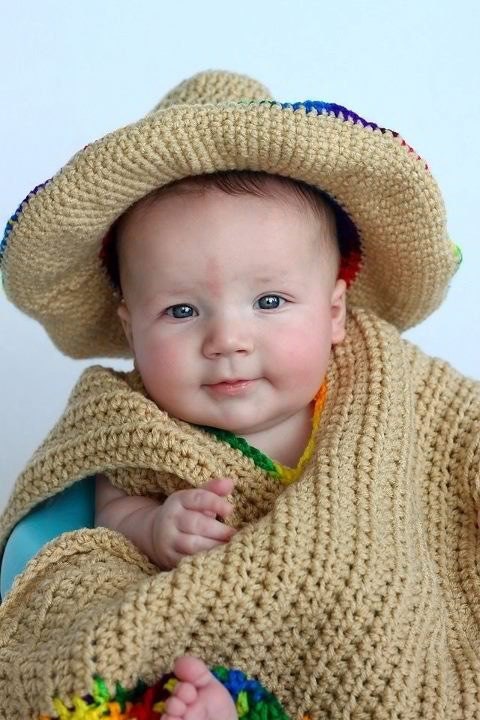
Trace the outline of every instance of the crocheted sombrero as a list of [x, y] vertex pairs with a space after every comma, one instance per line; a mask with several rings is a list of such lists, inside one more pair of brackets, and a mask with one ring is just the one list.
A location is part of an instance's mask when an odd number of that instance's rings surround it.
[[367, 121], [340, 105], [316, 101], [278, 103], [263, 86], [248, 77], [226, 72], [204, 72], [180, 84], [140, 121], [119, 129], [81, 150], [51, 179], [33, 189], [9, 221], [0, 248], [0, 264], [7, 296], [23, 311], [41, 322], [58, 348], [71, 357], [120, 356], [130, 355], [116, 311], [118, 301], [101, 256], [102, 242], [112, 224], [130, 205], [154, 189], [188, 176], [218, 171], [249, 169], [287, 176], [321, 188], [343, 209], [354, 224], [360, 241], [361, 257], [348, 291], [349, 304], [368, 308], [403, 330], [418, 323], [439, 306], [460, 260], [459, 250], [448, 240], [442, 196], [425, 163], [398, 134]]

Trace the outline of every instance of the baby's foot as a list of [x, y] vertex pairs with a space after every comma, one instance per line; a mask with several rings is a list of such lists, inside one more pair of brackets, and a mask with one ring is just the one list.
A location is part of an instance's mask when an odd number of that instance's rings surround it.
[[175, 687], [173, 694], [165, 703], [166, 713], [161, 716], [161, 720], [237, 720], [237, 712], [233, 701], [228, 691], [210, 672], [205, 664], [197, 658], [190, 656], [183, 656], [175, 661], [173, 672], [179, 681]]

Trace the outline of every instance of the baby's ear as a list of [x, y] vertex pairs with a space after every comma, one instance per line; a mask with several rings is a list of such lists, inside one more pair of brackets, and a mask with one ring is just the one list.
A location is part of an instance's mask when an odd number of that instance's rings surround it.
[[124, 333], [130, 348], [133, 353], [133, 340], [131, 324], [131, 319], [129, 310], [126, 304], [124, 299], [122, 298], [117, 308], [117, 313], [122, 325]]
[[332, 346], [343, 341], [345, 337], [346, 309], [346, 282], [342, 279], [337, 279], [331, 298], [331, 311], [332, 333]]

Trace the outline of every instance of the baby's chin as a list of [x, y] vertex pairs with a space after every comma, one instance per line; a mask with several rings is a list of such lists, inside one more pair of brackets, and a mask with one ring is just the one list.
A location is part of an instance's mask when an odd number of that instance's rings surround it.
[[208, 402], [204, 404], [200, 402], [178, 405], [169, 408], [165, 403], [163, 407], [171, 416], [195, 426], [219, 429], [243, 437], [252, 437], [260, 433], [272, 430], [284, 423], [285, 419], [297, 413], [299, 408], [272, 403], [270, 407], [267, 401], [259, 403], [257, 399], [245, 398], [223, 398], [217, 403]]
[[274, 429], [284, 418], [270, 417], [259, 419], [257, 415], [255, 419], [251, 418], [237, 418], [235, 419], [208, 415], [185, 418], [181, 418], [190, 424], [202, 427], [217, 429], [228, 432], [240, 437], [248, 438], [252, 438], [258, 434]]
[[205, 417], [201, 419], [199, 417], [195, 420], [185, 420], [190, 424], [209, 428], [218, 429], [242, 437], [254, 434], [259, 431], [261, 432], [263, 428], [261, 426], [258, 430], [256, 425], [251, 423], [237, 422], [226, 422], [221, 419], [209, 417]]

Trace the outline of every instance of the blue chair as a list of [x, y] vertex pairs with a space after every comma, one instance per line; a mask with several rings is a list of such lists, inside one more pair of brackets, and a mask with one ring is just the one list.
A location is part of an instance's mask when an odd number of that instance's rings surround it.
[[27, 564], [44, 545], [65, 532], [83, 528], [94, 528], [95, 492], [94, 476], [83, 479], [55, 496], [44, 501], [36, 507], [15, 526], [7, 541], [1, 562], [0, 573], [0, 594], [3, 599], [11, 587], [16, 576], [24, 570]]

